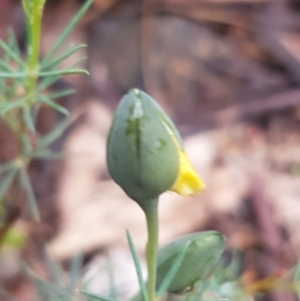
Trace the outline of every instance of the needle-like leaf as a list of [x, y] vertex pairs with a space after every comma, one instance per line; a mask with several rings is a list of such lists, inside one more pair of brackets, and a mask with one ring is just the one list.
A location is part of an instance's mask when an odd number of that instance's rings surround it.
[[52, 152], [51, 150], [47, 150], [41, 150], [36, 152], [31, 155], [31, 158], [39, 160], [58, 160], [63, 159], [67, 157], [67, 154], [62, 152]]
[[20, 178], [22, 186], [25, 190], [27, 194], [29, 205], [30, 210], [33, 217], [35, 221], [39, 222], [40, 220], [39, 212], [37, 204], [37, 201], [33, 191], [29, 177], [25, 168], [22, 168], [20, 171]]
[[5, 78], [10, 78], [14, 79], [23, 78], [27, 76], [27, 73], [25, 72], [0, 72], [0, 77]]
[[66, 89], [61, 91], [57, 91], [47, 94], [48, 95], [44, 95], [48, 98], [53, 99], [62, 97], [70, 95], [76, 92], [75, 91], [74, 89]]
[[162, 282], [157, 292], [157, 297], [161, 297], [167, 290], [177, 272], [180, 265], [181, 264], [185, 254], [186, 254], [187, 248], [188, 248], [190, 243], [189, 242], [185, 244], [182, 249], [178, 254], [171, 267], [166, 275], [165, 279]]
[[28, 18], [31, 14], [31, 9], [30, 4], [28, 0], [22, 0], [22, 3], [23, 9], [25, 12]]
[[11, 169], [7, 174], [2, 182], [1, 181], [0, 188], [0, 204], [3, 197], [4, 197], [7, 191], [11, 185], [17, 173], [17, 169]]
[[9, 28], [8, 31], [8, 43], [7, 43], [9, 47], [13, 50], [17, 57], [22, 58], [22, 56], [20, 50], [19, 45], [16, 38], [15, 34], [12, 28]]
[[49, 268], [50, 272], [50, 277], [53, 282], [57, 285], [61, 286], [63, 284], [62, 282], [64, 274], [64, 272], [61, 266], [57, 261], [53, 260], [51, 256], [49, 251], [48, 246], [45, 246], [44, 250], [46, 262], [47, 262], [47, 267]]
[[47, 54], [43, 60], [44, 64], [48, 63], [50, 59], [53, 55], [66, 39], [71, 32], [82, 17], [92, 4], [93, 0], [88, 0], [81, 8], [75, 16], [64, 30], [56, 42]]
[[114, 271], [113, 263], [111, 254], [109, 252], [108, 257], [108, 263], [109, 279], [110, 293], [110, 297], [115, 298], [117, 298], [117, 294], [115, 282]]
[[0, 165], [0, 174], [1, 174], [13, 168], [14, 168], [15, 162], [16, 161], [10, 161], [10, 162]]
[[71, 75], [74, 74], [84, 74], [89, 75], [89, 72], [87, 70], [83, 69], [67, 69], [65, 70], [57, 70], [41, 72], [39, 74], [40, 77], [53, 76]]
[[85, 295], [89, 296], [97, 300], [104, 301], [118, 301], [118, 300], [113, 298], [100, 295], [95, 294], [85, 290], [81, 290], [81, 293]]
[[46, 97], [42, 97], [41, 100], [42, 102], [56, 110], [62, 113], [63, 114], [68, 116], [69, 115], [69, 111], [65, 108], [64, 107], [59, 105], [50, 99], [51, 98]]
[[82, 44], [71, 48], [67, 50], [61, 55], [59, 56], [55, 59], [46, 63], [47, 62], [42, 61], [40, 65], [40, 69], [42, 70], [51, 68], [56, 66], [64, 60], [69, 57], [76, 52], [81, 49], [87, 46], [84, 44]]
[[12, 73], [13, 71], [8, 64], [7, 65], [4, 61], [0, 61], [0, 68], [1, 72], [3, 70], [5, 72]]
[[23, 97], [22, 97], [18, 100], [10, 103], [6, 103], [2, 105], [1, 103], [0, 108], [0, 114], [4, 115], [5, 114], [11, 110], [18, 107], [21, 107], [26, 104], [26, 103], [30, 97], [28, 95]]
[[137, 253], [132, 239], [130, 234], [128, 230], [126, 230], [126, 233], [127, 239], [135, 266], [140, 287], [142, 298], [143, 301], [148, 301], [148, 297], [146, 289], [145, 282], [144, 282], [141, 268]]
[[69, 282], [66, 289], [69, 295], [73, 295], [76, 284], [80, 276], [80, 272], [82, 265], [82, 259], [83, 259], [81, 254], [78, 254], [72, 259], [71, 264], [70, 275]]
[[35, 127], [33, 117], [31, 112], [31, 108], [27, 106], [26, 105], [23, 109], [23, 115], [25, 123], [27, 127], [31, 132], [35, 132]]
[[21, 60], [23, 59], [21, 58], [5, 43], [1, 40], [0, 41], [0, 48], [2, 48], [7, 55], [12, 59], [21, 67], [25, 69], [26, 67], [25, 63]]
[[39, 139], [37, 143], [38, 147], [45, 147], [49, 145], [60, 137], [61, 137], [65, 130], [73, 123], [76, 118], [75, 116], [72, 116], [67, 118], [56, 126], [53, 130], [48, 133], [43, 137]]

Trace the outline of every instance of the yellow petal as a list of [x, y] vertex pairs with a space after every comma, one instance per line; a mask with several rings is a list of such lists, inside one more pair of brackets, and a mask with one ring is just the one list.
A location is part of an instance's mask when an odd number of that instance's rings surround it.
[[205, 189], [205, 185], [204, 183], [199, 177], [192, 166], [188, 158], [185, 153], [181, 150], [179, 150], [179, 161], [180, 159], [179, 168], [179, 172], [176, 180], [170, 190], [184, 196], [189, 196], [194, 195], [199, 192], [200, 192]]

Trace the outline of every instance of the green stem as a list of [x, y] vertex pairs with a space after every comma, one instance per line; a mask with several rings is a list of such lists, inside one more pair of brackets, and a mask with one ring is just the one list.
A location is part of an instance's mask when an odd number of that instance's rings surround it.
[[145, 214], [147, 222], [148, 240], [146, 247], [146, 255], [148, 274], [147, 290], [148, 296], [148, 301], [156, 301], [156, 280], [157, 260], [158, 238], [158, 231], [159, 227], [158, 218], [158, 199], [151, 199], [153, 200], [148, 200], [142, 203], [139, 203], [143, 210]]
[[41, 27], [41, 23], [44, 5], [44, 1], [38, 0], [32, 0], [32, 14], [29, 16], [27, 16], [28, 20], [29, 32], [28, 60], [28, 67], [27, 71], [28, 75], [27, 91], [30, 96], [29, 105], [35, 103], [35, 93], [39, 70], [39, 55], [40, 49]]

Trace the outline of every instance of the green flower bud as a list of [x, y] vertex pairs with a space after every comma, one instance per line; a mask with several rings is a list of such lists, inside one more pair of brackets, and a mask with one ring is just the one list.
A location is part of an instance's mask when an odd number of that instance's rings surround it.
[[178, 254], [187, 243], [189, 243], [189, 245], [182, 261], [168, 289], [169, 292], [178, 293], [186, 290], [192, 288], [197, 281], [206, 279], [213, 271], [220, 259], [222, 253], [224, 249], [225, 239], [223, 235], [216, 231], [204, 231], [206, 232], [194, 233], [181, 237], [162, 248], [158, 251], [157, 272], [157, 277], [156, 286], [158, 288], [166, 276]]
[[138, 202], [156, 198], [162, 193], [170, 188], [177, 178], [179, 167], [179, 155], [177, 143], [174, 142], [174, 136], [176, 141], [180, 141], [179, 135], [171, 121], [153, 99], [145, 93], [137, 89], [133, 89], [123, 97], [115, 112], [107, 143], [107, 161], [109, 171], [113, 179], [126, 193], [131, 198]]

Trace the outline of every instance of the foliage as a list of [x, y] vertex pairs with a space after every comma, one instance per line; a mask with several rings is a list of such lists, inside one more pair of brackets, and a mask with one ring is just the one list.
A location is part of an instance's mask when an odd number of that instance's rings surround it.
[[67, 109], [59, 105], [56, 101], [59, 98], [73, 93], [74, 89], [65, 89], [53, 92], [51, 90], [51, 85], [65, 75], [82, 73], [89, 74], [86, 70], [76, 68], [79, 62], [65, 69], [60, 68], [61, 63], [86, 45], [71, 46], [57, 54], [64, 41], [90, 6], [93, 0], [87, 1], [58, 38], [52, 47], [40, 61], [41, 22], [45, 0], [23, 0], [22, 3], [26, 20], [27, 42], [26, 53], [22, 54], [13, 31], [9, 29], [6, 42], [0, 40], [0, 47], [3, 53], [0, 63], [0, 106], [1, 122], [7, 126], [16, 140], [18, 147], [18, 154], [14, 159], [8, 162], [3, 162], [0, 166], [0, 197], [1, 215], [0, 226], [5, 227], [6, 223], [7, 208], [15, 205], [15, 201], [25, 192], [31, 214], [35, 220], [39, 221], [39, 212], [36, 199], [28, 172], [28, 166], [34, 160], [62, 158], [62, 154], [52, 152], [49, 147], [51, 143], [61, 136], [66, 127], [72, 122], [72, 118], [68, 117], [60, 124], [43, 137], [36, 131], [36, 123], [42, 106], [48, 106], [67, 116], [70, 114]]
[[[28, 206], [34, 221], [40, 221], [40, 217], [36, 198], [29, 174], [29, 164], [35, 160], [50, 160], [63, 158], [63, 154], [53, 152], [50, 147], [53, 142], [60, 137], [74, 119], [69, 113], [67, 109], [61, 106], [56, 102], [59, 98], [74, 93], [74, 89], [64, 89], [57, 91], [52, 91], [51, 86], [63, 76], [75, 74], [89, 74], [86, 70], [77, 68], [78, 62], [66, 69], [61, 69], [60, 65], [68, 58], [86, 45], [70, 46], [66, 49], [62, 49], [62, 44], [77, 24], [80, 19], [92, 4], [92, 0], [88, 0], [62, 32], [50, 50], [40, 60], [41, 23], [46, 0], [22, 0], [27, 36], [25, 54], [21, 51], [14, 32], [10, 29], [7, 33], [7, 41], [0, 40], [0, 124], [8, 131], [17, 145], [17, 152], [14, 158], [7, 162], [0, 162], [0, 251], [12, 248], [21, 248], [26, 240], [22, 233], [12, 227], [14, 223], [20, 214], [18, 209], [20, 201], [27, 200]], [[36, 123], [39, 117], [40, 111], [43, 106], [47, 106], [66, 116], [64, 120], [43, 137], [36, 129]], [[12, 300], [7, 294], [1, 291], [0, 300]], [[47, 288], [47, 283], [41, 280], [35, 281], [43, 284]], [[59, 289], [56, 296], [62, 295]]]

